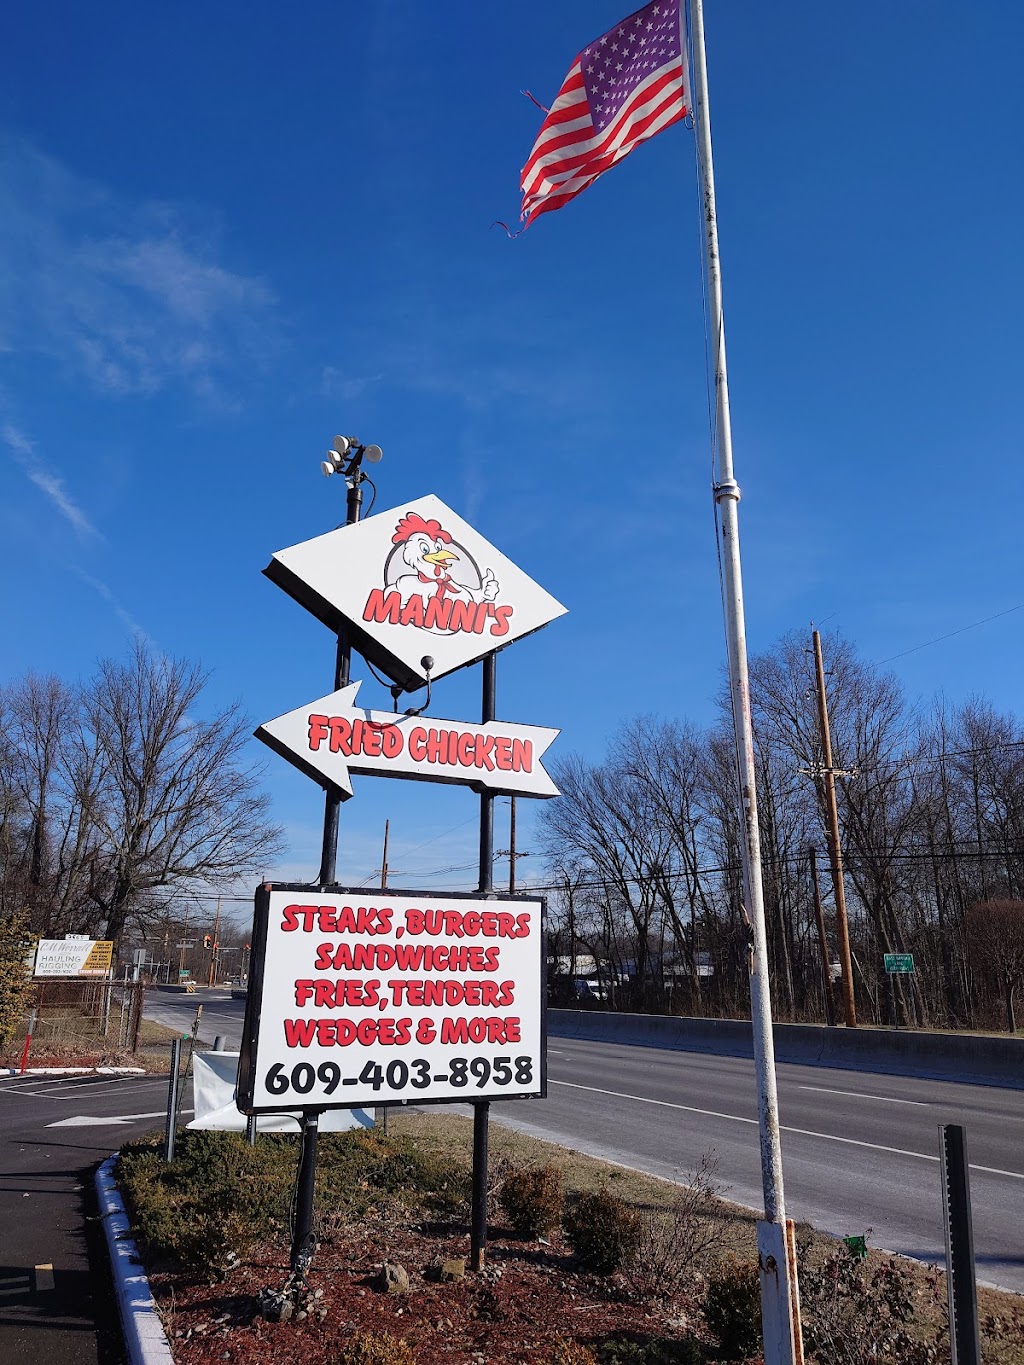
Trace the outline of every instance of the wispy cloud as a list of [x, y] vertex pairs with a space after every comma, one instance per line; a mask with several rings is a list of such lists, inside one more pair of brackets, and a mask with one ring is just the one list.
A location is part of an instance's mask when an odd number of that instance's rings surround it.
[[76, 504], [67, 492], [61, 479], [44, 468], [39, 459], [35, 445], [25, 434], [11, 424], [6, 422], [2, 430], [3, 439], [27, 477], [52, 503], [80, 535], [103, 539], [101, 533], [97, 530], [81, 507]]
[[351, 401], [359, 397], [384, 378], [382, 374], [363, 376], [348, 375], [337, 367], [327, 365], [323, 367], [321, 378], [321, 388], [324, 395], [330, 397], [338, 396], [347, 401]]
[[273, 327], [273, 294], [264, 281], [230, 271], [219, 262], [209, 225], [198, 226], [183, 210], [164, 205], [127, 204], [16, 137], [0, 138], [0, 182], [5, 203], [0, 228], [0, 350], [43, 354], [86, 377], [95, 387], [113, 394], [151, 392], [179, 382], [205, 397], [222, 398], [236, 376], [266, 360]]
[[140, 639], [147, 644], [153, 645], [152, 639], [138, 622], [136, 622], [121, 604], [111, 589], [103, 582], [79, 568], [74, 568], [75, 574], [85, 583], [100, 595], [111, 607], [117, 618], [132, 637]]

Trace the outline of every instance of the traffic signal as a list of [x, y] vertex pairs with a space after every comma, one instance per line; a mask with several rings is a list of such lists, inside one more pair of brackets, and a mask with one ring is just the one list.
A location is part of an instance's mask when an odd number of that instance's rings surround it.
[[212, 938], [210, 934], [205, 934], [203, 938], [203, 948], [206, 950], [210, 950], [212, 943]]

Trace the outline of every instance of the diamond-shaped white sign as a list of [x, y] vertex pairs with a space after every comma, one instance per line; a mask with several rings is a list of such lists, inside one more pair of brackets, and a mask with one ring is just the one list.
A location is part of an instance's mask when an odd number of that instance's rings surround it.
[[515, 640], [536, 631], [567, 610], [434, 495], [429, 495], [275, 553], [264, 574], [335, 631], [346, 622], [354, 646], [402, 687], [414, 689], [426, 682], [425, 656], [434, 660], [429, 674], [433, 680], [475, 662]]

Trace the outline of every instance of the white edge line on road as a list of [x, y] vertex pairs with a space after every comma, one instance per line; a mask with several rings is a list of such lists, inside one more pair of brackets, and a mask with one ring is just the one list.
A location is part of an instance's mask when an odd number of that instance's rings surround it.
[[[548, 1079], [549, 1085], [557, 1085], [642, 1103], [646, 1103], [711, 1117], [715, 1117], [756, 1126], [757, 1120], [745, 1117], [647, 1097], [622, 1093], [574, 1083]], [[939, 1162], [938, 1156], [795, 1127], [780, 1124], [780, 1131], [826, 1140], [933, 1162]], [[970, 1170], [1024, 1180], [1024, 1173], [1009, 1171], [970, 1163]]]
[[872, 1094], [861, 1092], [852, 1092], [842, 1089], [838, 1089], [802, 1084], [797, 1088], [822, 1093], [846, 1096], [921, 1107], [930, 1107], [930, 1103]]

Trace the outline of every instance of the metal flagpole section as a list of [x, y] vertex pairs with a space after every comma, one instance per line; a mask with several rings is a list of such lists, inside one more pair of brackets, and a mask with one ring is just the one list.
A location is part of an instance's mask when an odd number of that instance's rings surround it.
[[[474, 1112], [471, 1209], [471, 1270], [479, 1272], [485, 1268], [487, 1240], [487, 1194], [489, 1151], [489, 1101], [475, 1101], [473, 1107]], [[482, 896], [493, 895], [494, 825], [494, 795], [485, 791], [480, 798], [479, 891]], [[482, 722], [486, 724], [496, 718], [496, 654], [492, 652], [484, 658], [482, 666]]]
[[750, 988], [765, 1218], [757, 1224], [766, 1365], [797, 1365], [803, 1358], [792, 1234], [786, 1225], [755, 781], [755, 768], [744, 616], [738, 522], [740, 490], [734, 476], [708, 92], [702, 0], [689, 0], [693, 51], [693, 102], [702, 189], [708, 283], [708, 301], [715, 380], [718, 463], [714, 493], [721, 523], [724, 610], [742, 822], [743, 884], [751, 943]]

